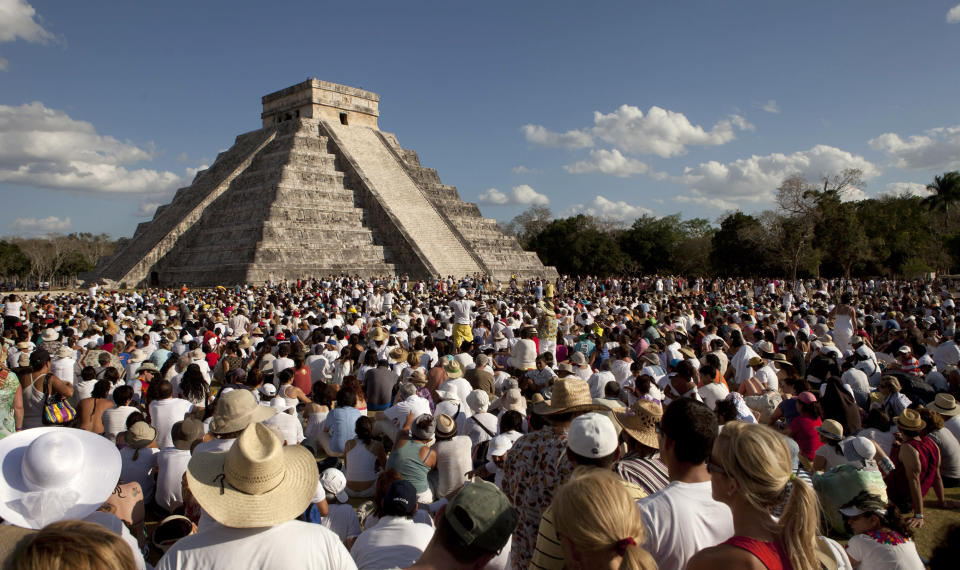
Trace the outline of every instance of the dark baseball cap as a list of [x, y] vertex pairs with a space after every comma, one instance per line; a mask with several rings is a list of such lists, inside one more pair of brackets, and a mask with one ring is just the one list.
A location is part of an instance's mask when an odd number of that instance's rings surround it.
[[391, 484], [386, 493], [383, 500], [383, 509], [386, 514], [396, 516], [410, 516], [415, 512], [417, 505], [417, 493], [413, 484], [406, 480], [399, 480]]
[[465, 545], [477, 547], [488, 552], [496, 552], [503, 548], [517, 526], [518, 514], [504, 493], [493, 484], [485, 481], [479, 481], [465, 484], [461, 489], [450, 501], [446, 507], [444, 517], [449, 526]]

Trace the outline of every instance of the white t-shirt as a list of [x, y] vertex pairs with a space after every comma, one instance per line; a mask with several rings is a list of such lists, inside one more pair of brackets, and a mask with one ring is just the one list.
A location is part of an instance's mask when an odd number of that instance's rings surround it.
[[283, 434], [286, 445], [296, 445], [304, 440], [303, 427], [296, 417], [286, 413], [278, 413], [263, 421], [264, 424], [276, 425]]
[[[52, 360], [50, 372], [65, 382], [75, 384], [76, 384], [75, 371], [76, 359], [68, 357], [66, 358], [57, 358]], [[89, 390], [92, 394], [92, 383]]]
[[655, 494], [637, 501], [648, 536], [644, 548], [657, 560], [660, 567], [667, 569], [683, 569], [691, 557], [702, 549], [719, 544], [734, 535], [732, 514], [728, 506], [713, 499], [711, 482], [689, 483], [674, 481]]
[[348, 504], [332, 503], [328, 501], [328, 506], [329, 510], [327, 516], [322, 517], [321, 525], [335, 533], [342, 541], [359, 536], [362, 531], [356, 510]]
[[158, 447], [162, 449], [173, 446], [171, 430], [172, 426], [176, 423], [183, 420], [186, 414], [193, 410], [193, 405], [186, 400], [178, 398], [166, 398], [168, 399], [155, 400], [149, 404], [150, 415], [152, 424], [158, 431], [157, 440]]
[[182, 539], [172, 546], [156, 566], [156, 570], [235, 570], [239, 568], [249, 568], [285, 570], [293, 568], [308, 570], [355, 570], [356, 566], [346, 549], [334, 533], [320, 525], [293, 520], [268, 528], [235, 529], [213, 523], [205, 527], [197, 534]]
[[132, 406], [121, 406], [105, 410], [102, 414], [102, 421], [104, 428], [104, 435], [109, 436], [110, 439], [115, 440], [117, 435], [122, 432], [126, 431], [126, 421], [131, 413], [138, 411], [138, 409]]
[[872, 537], [862, 534], [857, 534], [848, 541], [847, 552], [851, 558], [860, 562], [860, 568], [875, 570], [923, 570], [925, 567], [918, 554], [915, 542], [909, 540], [895, 545], [882, 543]]
[[273, 373], [277, 375], [284, 370], [288, 368], [293, 368], [295, 365], [293, 360], [287, 357], [277, 357], [273, 362]]
[[418, 559], [433, 537], [434, 529], [428, 525], [417, 523], [405, 517], [387, 516], [379, 520], [375, 526], [364, 531], [357, 539], [350, 552], [359, 570], [377, 570], [396, 567], [403, 568], [409, 567]]
[[450, 302], [449, 305], [454, 314], [454, 324], [468, 325], [472, 324], [471, 317], [471, 311], [475, 305], [475, 301], [468, 299], [458, 299]]
[[158, 475], [155, 499], [158, 505], [171, 512], [183, 504], [182, 483], [182, 477], [186, 470], [191, 454], [189, 450], [181, 450], [174, 447], [169, 447], [160, 451], [158, 455]]
[[423, 414], [431, 415], [429, 403], [425, 398], [414, 394], [384, 410], [384, 414], [389, 421], [398, 429], [402, 428], [406, 420], [409, 413], [412, 412], [415, 418]]
[[160, 449], [154, 448], [141, 448], [136, 461], [132, 458], [136, 450], [125, 446], [120, 452], [122, 461], [121, 479], [126, 482], [139, 482], [144, 495], [144, 503], [148, 503], [153, 498], [156, 484], [153, 475], [157, 467], [157, 455]]
[[715, 410], [717, 402], [725, 399], [729, 393], [727, 386], [721, 383], [712, 382], [698, 388], [698, 392], [702, 400], [711, 410]]

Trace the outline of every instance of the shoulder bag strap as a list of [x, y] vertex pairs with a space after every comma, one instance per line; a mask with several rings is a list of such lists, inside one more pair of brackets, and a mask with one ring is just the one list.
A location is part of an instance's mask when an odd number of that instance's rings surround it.
[[483, 423], [478, 421], [475, 416], [471, 416], [469, 419], [475, 424], [478, 426], [491, 437], [495, 437], [495, 434], [490, 431]]

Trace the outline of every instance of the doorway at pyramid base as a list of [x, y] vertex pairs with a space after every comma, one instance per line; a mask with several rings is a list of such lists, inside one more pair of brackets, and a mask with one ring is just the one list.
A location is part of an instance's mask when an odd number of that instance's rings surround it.
[[431, 277], [489, 275], [497, 281], [534, 278], [555, 279], [557, 271], [543, 265], [535, 253], [524, 251], [514, 237], [503, 233], [495, 220], [483, 217], [476, 204], [462, 201], [455, 187], [443, 184], [435, 170], [421, 166], [416, 152], [402, 148], [393, 134], [380, 131], [369, 117], [376, 94], [312, 80], [282, 91], [281, 102], [296, 99], [296, 93], [311, 92], [314, 102], [332, 92], [353, 94], [353, 102], [320, 105], [363, 110], [367, 119], [335, 119], [315, 111], [288, 115], [268, 94], [263, 107], [275, 115], [264, 115], [264, 128], [238, 136], [232, 148], [220, 154], [209, 168], [198, 173], [190, 186], [179, 189], [170, 204], [159, 207], [151, 221], [139, 225], [132, 239], [109, 258], [101, 259], [91, 277], [125, 287], [229, 285], [320, 278], [332, 275], [355, 275], [366, 278], [396, 275], [419, 279]]

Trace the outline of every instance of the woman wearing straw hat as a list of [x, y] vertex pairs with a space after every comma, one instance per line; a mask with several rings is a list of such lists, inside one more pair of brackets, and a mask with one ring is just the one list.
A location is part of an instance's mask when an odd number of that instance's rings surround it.
[[939, 472], [940, 454], [936, 444], [928, 437], [921, 435], [926, 425], [916, 410], [907, 409], [894, 420], [899, 429], [898, 439], [899, 449], [895, 445], [894, 452], [898, 459], [896, 469], [887, 477], [889, 500], [906, 513], [912, 506], [913, 514], [907, 521], [911, 527], [919, 528], [923, 526], [924, 505], [923, 498], [933, 486], [941, 508], [955, 508], [955, 502], [945, 500], [943, 483]]
[[667, 467], [659, 457], [660, 442], [657, 430], [664, 411], [658, 403], [648, 400], [639, 400], [632, 408], [625, 412], [617, 412], [613, 414], [616, 422], [621, 428], [621, 440], [627, 445], [627, 452], [614, 466], [615, 472], [624, 480], [642, 487], [648, 495], [652, 495], [669, 484], [669, 476]]

